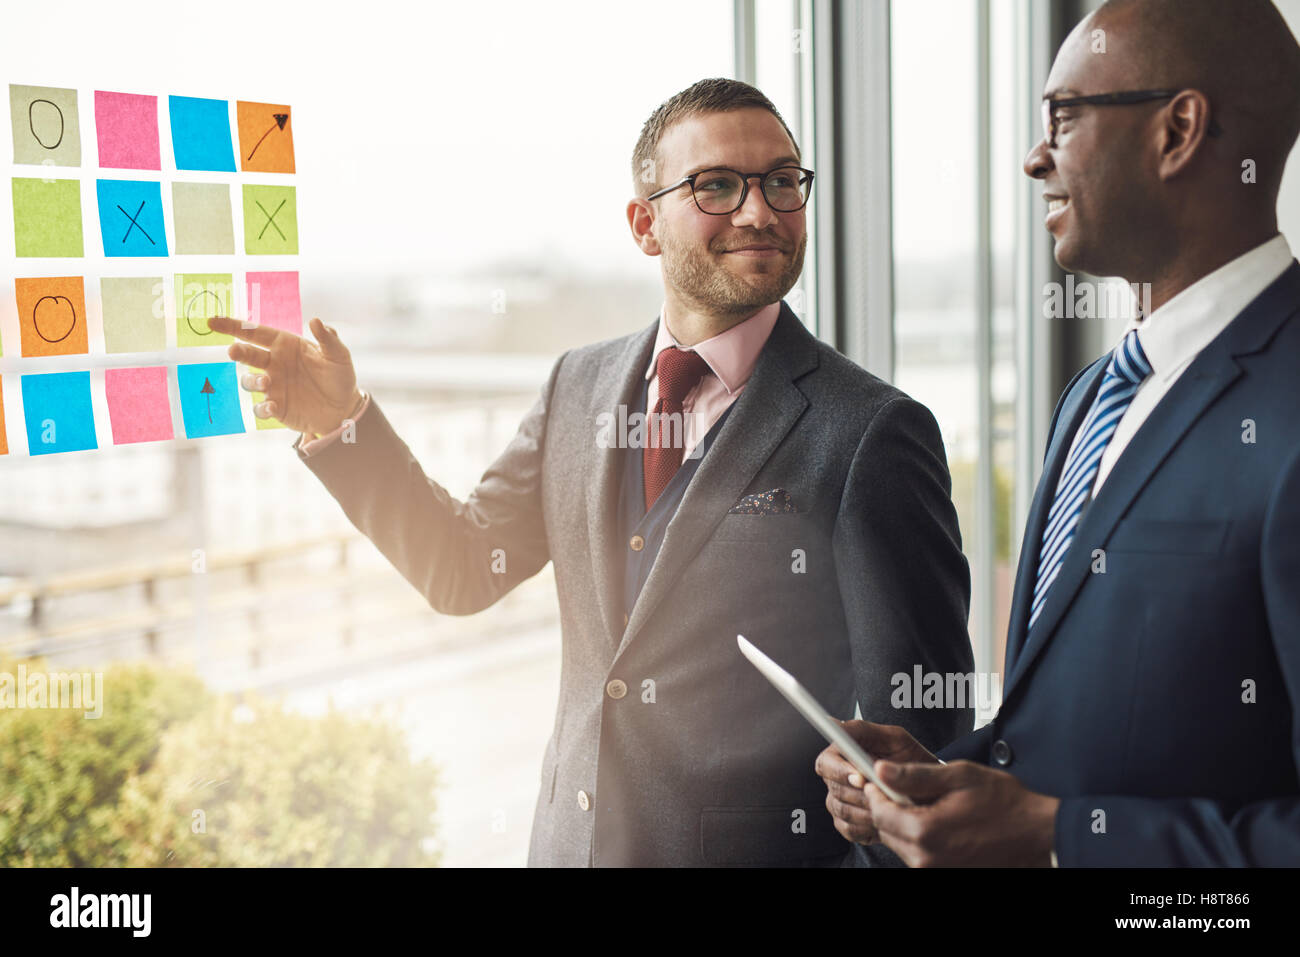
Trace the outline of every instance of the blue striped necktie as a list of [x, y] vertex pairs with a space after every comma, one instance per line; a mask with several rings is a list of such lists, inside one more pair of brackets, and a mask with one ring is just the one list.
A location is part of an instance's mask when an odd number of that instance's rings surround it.
[[1062, 471], [1042, 538], [1040, 557], [1029, 622], [1031, 629], [1042, 609], [1047, 593], [1059, 573], [1090, 496], [1104, 452], [1140, 385], [1153, 370], [1138, 340], [1137, 329], [1129, 333], [1112, 354], [1099, 390], [1085, 420], [1081, 438], [1072, 451]]

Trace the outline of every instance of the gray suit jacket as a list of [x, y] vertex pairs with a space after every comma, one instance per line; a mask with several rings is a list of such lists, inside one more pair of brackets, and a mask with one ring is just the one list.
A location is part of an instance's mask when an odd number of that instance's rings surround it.
[[[968, 673], [974, 665], [966, 628], [969, 585], [940, 433], [930, 411], [814, 338], [784, 304], [751, 378], [692, 478], [626, 626], [621, 606], [625, 543], [618, 539], [618, 500], [623, 457], [638, 452], [598, 446], [600, 414], [635, 406], [657, 327], [562, 354], [517, 434], [464, 503], [427, 478], [374, 399], [350, 444], [337, 443], [304, 460], [340, 503], [351, 520], [439, 612], [468, 615], [484, 608], [553, 561], [562, 623], [563, 660], [558, 711], [544, 759], [529, 855], [530, 866], [624, 865], [837, 864], [851, 847], [833, 828], [813, 761], [825, 743], [739, 654], [735, 635], [744, 634], [791, 672], [835, 714], [852, 718], [856, 699], [868, 720], [904, 725], [933, 751], [972, 728], [972, 708], [896, 711], [891, 705], [891, 675], [914, 672]], [[799, 511], [790, 515], [729, 513], [742, 496], [784, 488]], [[496, 548], [507, 556], [504, 574], [493, 572]], [[616, 679], [629, 690], [617, 698], [608, 689]]]

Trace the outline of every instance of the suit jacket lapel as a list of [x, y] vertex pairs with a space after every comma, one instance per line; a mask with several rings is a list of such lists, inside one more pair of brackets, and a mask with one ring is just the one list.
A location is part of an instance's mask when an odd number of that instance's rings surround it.
[[[592, 491], [588, 498], [588, 532], [593, 562], [592, 575], [608, 636], [620, 636], [623, 631], [621, 607], [622, 573], [624, 558], [618, 538], [619, 495], [624, 457], [628, 451], [615, 447], [601, 449], [597, 444], [586, 487]], [[645, 411], [636, 406], [658, 327], [656, 323], [630, 339], [618, 361], [609, 363], [593, 384], [588, 422], [594, 438], [600, 414], [613, 414], [617, 420], [619, 405], [627, 408], [627, 415]]]
[[[1061, 569], [1048, 594], [1040, 616], [1015, 661], [1004, 691], [1004, 701], [1008, 701], [1033, 661], [1049, 641], [1091, 571], [1093, 550], [1104, 546], [1115, 527], [1176, 446], [1211, 405], [1243, 374], [1235, 357], [1262, 350], [1281, 324], [1295, 312], [1300, 296], [1300, 265], [1294, 264], [1242, 312], [1217, 339], [1207, 345], [1150, 414], [1123, 453], [1096, 498], [1084, 513]], [[1017, 581], [1017, 616], [1027, 616], [1029, 598]], [[1055, 485], [1044, 478], [1038, 493], [1049, 502]], [[1061, 439], [1066, 451], [1073, 434]]]
[[[816, 341], [783, 302], [780, 314], [749, 380], [691, 481], [676, 512], [667, 527], [661, 549], [633, 609], [619, 649], [620, 654], [643, 627], [672, 586], [795, 423], [809, 403], [793, 381], [817, 366]], [[623, 567], [621, 554], [608, 567]]]
[[1032, 593], [1036, 580], [1041, 550], [1042, 536], [1060, 475], [1075, 435], [1092, 403], [1103, 379], [1107, 358], [1103, 357], [1081, 376], [1057, 416], [1057, 426], [1045, 458], [1045, 467], [1032, 500], [1020, 553], [1013, 595], [1004, 668], [1005, 677], [1009, 677], [1026, 635]]

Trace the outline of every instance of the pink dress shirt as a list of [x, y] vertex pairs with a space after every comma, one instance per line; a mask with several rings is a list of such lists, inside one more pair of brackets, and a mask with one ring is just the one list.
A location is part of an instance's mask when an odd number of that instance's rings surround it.
[[[752, 316], [718, 335], [689, 347], [687, 351], [695, 351], [704, 359], [712, 374], [706, 374], [683, 400], [683, 459], [689, 458], [692, 451], [727, 409], [740, 395], [748, 381], [779, 314], [781, 303], [772, 303]], [[657, 358], [663, 349], [678, 345], [668, 329], [665, 305], [661, 312], [657, 335], [645, 377], [649, 382], [646, 416], [651, 413], [658, 401]]]

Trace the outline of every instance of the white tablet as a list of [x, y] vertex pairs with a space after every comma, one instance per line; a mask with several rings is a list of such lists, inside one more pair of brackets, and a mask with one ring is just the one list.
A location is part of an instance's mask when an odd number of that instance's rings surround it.
[[769, 681], [828, 741], [836, 746], [844, 757], [869, 781], [875, 784], [886, 796], [899, 805], [910, 806], [914, 804], [909, 798], [880, 781], [874, 770], [874, 758], [866, 752], [797, 680], [758, 649], [742, 635], [737, 635], [740, 651]]

